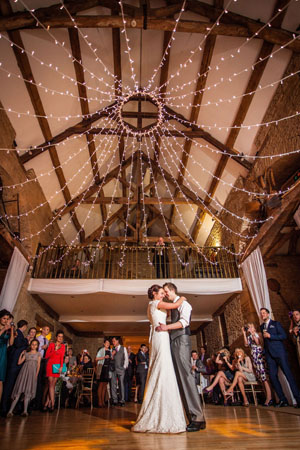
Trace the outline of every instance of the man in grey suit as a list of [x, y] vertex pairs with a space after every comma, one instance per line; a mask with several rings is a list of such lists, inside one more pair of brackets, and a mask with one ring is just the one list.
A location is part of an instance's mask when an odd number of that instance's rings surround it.
[[[194, 378], [191, 372], [192, 367], [191, 363], [190, 328], [190, 323], [192, 307], [185, 299], [182, 304], [178, 309], [171, 310], [171, 324], [166, 325], [162, 323], [155, 331], [170, 331], [171, 349], [172, 356], [178, 384], [186, 414], [190, 422], [186, 429], [189, 432], [199, 431], [206, 428], [206, 424], [197, 389]], [[177, 292], [177, 287], [172, 283], [165, 283], [163, 286], [166, 296], [170, 301], [175, 302], [179, 299]]]
[[[126, 368], [128, 367], [128, 356], [126, 348], [120, 345], [120, 341], [119, 337], [112, 337], [112, 343], [114, 347], [112, 354], [112, 358], [114, 361], [115, 369], [112, 373], [111, 388], [111, 392], [113, 405], [125, 406], [125, 396], [124, 381]], [[118, 403], [118, 394], [117, 389], [119, 385], [119, 394], [120, 400]]]

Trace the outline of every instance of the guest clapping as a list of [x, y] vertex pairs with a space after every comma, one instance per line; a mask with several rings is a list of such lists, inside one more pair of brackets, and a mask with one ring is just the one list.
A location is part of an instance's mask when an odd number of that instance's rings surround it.
[[261, 334], [257, 332], [253, 323], [248, 323], [247, 326], [242, 328], [242, 331], [244, 339], [244, 344], [246, 347], [250, 347], [253, 366], [255, 371], [256, 377], [263, 385], [266, 393], [266, 400], [263, 406], [271, 406], [273, 402], [272, 401], [272, 395], [270, 386], [269, 381], [269, 377], [263, 349], [262, 345], [263, 341]]
[[7, 344], [13, 345], [14, 339], [14, 326], [8, 323], [10, 312], [4, 309], [0, 311], [0, 402], [2, 395], [3, 387], [3, 383], [5, 380], [7, 364]]
[[249, 404], [245, 391], [244, 385], [246, 381], [256, 381], [255, 376], [253, 372], [252, 364], [250, 358], [246, 356], [244, 350], [240, 348], [236, 348], [234, 354], [234, 359], [231, 365], [229, 361], [227, 363], [230, 369], [235, 372], [234, 376], [234, 380], [225, 393], [225, 396], [233, 396], [233, 391], [236, 385], [238, 385], [244, 401], [243, 406], [249, 406]]
[[31, 399], [35, 398], [37, 385], [37, 380], [40, 367], [41, 355], [38, 351], [39, 347], [39, 342], [37, 339], [33, 339], [30, 344], [30, 346], [27, 351], [24, 350], [21, 354], [19, 358], [18, 364], [23, 365], [19, 374], [16, 381], [12, 394], [12, 403], [9, 411], [6, 417], [12, 417], [14, 409], [22, 394], [24, 394], [24, 410], [21, 416], [28, 416], [28, 405]]
[[55, 385], [58, 379], [62, 372], [65, 352], [65, 346], [63, 343], [64, 335], [63, 331], [59, 330], [56, 334], [56, 339], [55, 343], [50, 343], [50, 344], [46, 352], [46, 359], [48, 359], [46, 367], [46, 376], [48, 379], [48, 393], [45, 405], [43, 411], [49, 410], [51, 413], [54, 409], [55, 403]]

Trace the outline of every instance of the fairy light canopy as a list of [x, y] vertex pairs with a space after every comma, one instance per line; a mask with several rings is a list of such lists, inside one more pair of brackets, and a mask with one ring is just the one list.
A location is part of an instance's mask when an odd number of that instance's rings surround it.
[[[233, 186], [239, 176], [246, 176], [253, 163], [258, 158], [255, 138], [260, 128], [288, 121], [300, 114], [297, 110], [288, 116], [275, 116], [271, 122], [264, 122], [264, 116], [278, 86], [299, 74], [286, 72], [292, 53], [300, 51], [297, 29], [300, 15], [300, 1], [224, 0], [222, 8], [209, 1], [168, 0], [74, 1], [7, 0], [1, 3], [0, 34], [0, 100], [16, 132], [17, 149], [0, 149], [18, 152], [26, 170], [32, 169], [54, 214], [49, 225], [56, 220], [67, 244], [100, 242], [106, 236], [121, 236], [126, 245], [127, 236], [133, 235], [138, 243], [145, 242], [152, 236], [167, 236], [176, 250], [172, 237], [177, 233], [193, 245], [203, 246], [231, 190], [246, 192], [243, 188]], [[226, 211], [239, 223], [250, 224], [251, 220], [232, 211], [227, 206]], [[42, 204], [31, 210], [19, 211], [33, 220]], [[270, 197], [266, 192], [246, 191], [251, 196]], [[287, 148], [278, 158], [300, 151], [296, 148]], [[220, 221], [221, 226], [232, 234], [240, 234]], [[243, 233], [244, 242], [251, 239], [254, 233]], [[23, 188], [12, 184], [3, 189]]]

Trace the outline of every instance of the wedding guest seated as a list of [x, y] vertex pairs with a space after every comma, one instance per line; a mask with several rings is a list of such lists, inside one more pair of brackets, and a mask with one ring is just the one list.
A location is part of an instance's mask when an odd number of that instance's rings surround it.
[[73, 355], [73, 350], [72, 348], [68, 348], [67, 355], [65, 358], [65, 362], [67, 366], [68, 370], [70, 370], [74, 369], [77, 365], [77, 361], [76, 356]]
[[5, 382], [7, 363], [7, 345], [13, 345], [15, 335], [14, 330], [14, 326], [9, 322], [10, 314], [8, 310], [2, 309], [0, 312], [0, 402], [2, 396], [3, 386], [4, 380]]
[[264, 406], [270, 406], [273, 404], [268, 372], [264, 354], [263, 345], [262, 347], [263, 341], [261, 334], [257, 332], [253, 323], [248, 323], [247, 326], [243, 327], [242, 331], [244, 339], [244, 345], [249, 348], [250, 346], [252, 363], [253, 365], [257, 380], [263, 384], [266, 394], [266, 398]]
[[38, 350], [39, 348], [39, 341], [36, 339], [32, 339], [29, 347], [26, 352], [24, 349], [19, 358], [18, 364], [23, 366], [22, 367], [19, 373], [11, 396], [13, 401], [9, 411], [6, 417], [12, 417], [14, 409], [18, 402], [22, 394], [24, 394], [24, 409], [21, 415], [24, 416], [28, 416], [28, 406], [31, 399], [35, 398], [37, 385], [37, 380], [40, 367], [41, 355]]
[[225, 393], [225, 386], [229, 386], [232, 381], [234, 377], [233, 370], [229, 367], [231, 366], [230, 361], [230, 351], [226, 348], [222, 348], [217, 354], [215, 362], [218, 368], [217, 374], [210, 385], [203, 392], [211, 392], [216, 386], [220, 386], [219, 387], [224, 399], [224, 406], [228, 405], [227, 404], [227, 399]]
[[93, 369], [94, 368], [92, 360], [89, 354], [85, 354], [84, 353], [83, 358], [80, 364], [80, 372], [83, 373], [87, 373], [88, 368], [89, 369]]
[[246, 381], [256, 381], [250, 357], [246, 356], [244, 350], [240, 348], [236, 348], [234, 354], [234, 358], [231, 365], [229, 361], [227, 363], [230, 369], [235, 372], [233, 381], [225, 393], [225, 397], [233, 397], [233, 391], [236, 385], [238, 385], [243, 398], [243, 406], [249, 406], [249, 404], [245, 391], [244, 385]]
[[197, 388], [199, 385], [198, 391], [202, 392], [199, 390], [203, 389], [207, 386], [207, 382], [205, 378], [200, 376], [200, 374], [205, 375], [206, 375], [206, 367], [199, 357], [199, 356], [196, 350], [193, 350], [191, 353], [192, 373], [195, 379], [195, 381]]
[[299, 366], [300, 364], [300, 311], [296, 309], [292, 311], [291, 320], [289, 331], [292, 337], [293, 341], [296, 346], [296, 348]]
[[208, 378], [210, 382], [212, 381], [214, 377], [218, 370], [216, 363], [215, 364], [216, 359], [216, 355], [212, 353], [211, 357], [206, 360], [206, 369]]

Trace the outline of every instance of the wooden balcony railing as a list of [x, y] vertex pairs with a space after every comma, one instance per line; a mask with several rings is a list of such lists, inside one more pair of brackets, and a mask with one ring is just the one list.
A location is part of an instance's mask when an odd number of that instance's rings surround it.
[[[99, 278], [116, 279], [123, 279], [192, 278], [235, 278], [239, 277], [237, 262], [234, 256], [221, 247], [203, 247], [199, 251], [187, 246], [175, 246], [178, 257], [171, 247], [164, 248], [153, 246], [129, 246], [117, 245], [111, 246], [104, 244], [99, 246], [75, 247], [46, 247], [39, 245], [32, 275], [33, 278], [74, 278], [95, 279]], [[229, 250], [234, 251], [233, 246]]]

